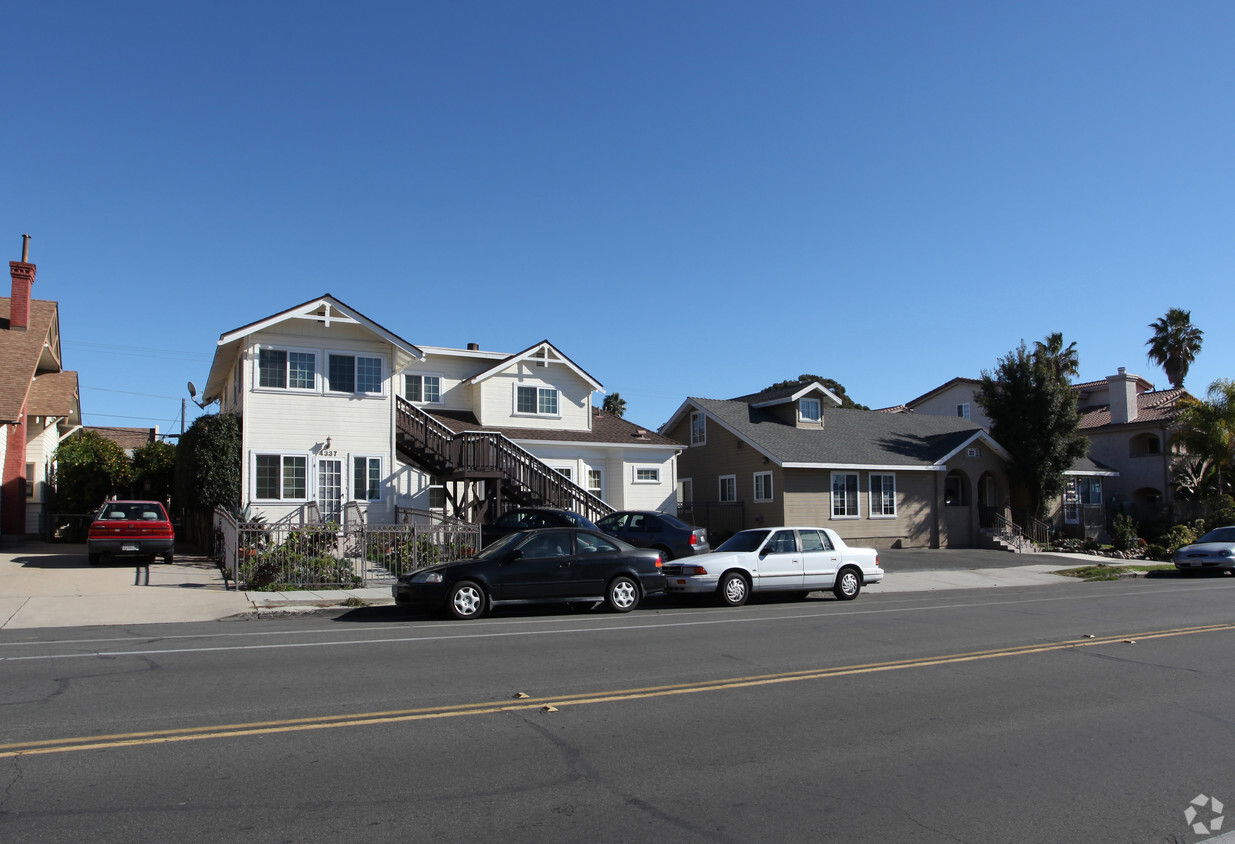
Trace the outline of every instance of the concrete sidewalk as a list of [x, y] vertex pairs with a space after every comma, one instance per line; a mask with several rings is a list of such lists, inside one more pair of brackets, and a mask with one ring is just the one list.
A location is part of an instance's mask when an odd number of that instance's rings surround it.
[[[121, 561], [89, 566], [84, 545], [30, 543], [0, 550], [0, 629], [143, 624], [274, 616], [313, 611], [325, 607], [389, 605], [394, 603], [388, 585], [361, 589], [279, 592], [244, 592], [228, 590], [219, 568], [205, 556], [180, 555], [174, 565], [152, 562], [147, 565]], [[1049, 572], [1080, 565], [1093, 565], [1097, 558], [1073, 555], [1040, 554], [1025, 557], [1031, 564], [1016, 567], [929, 571], [888, 571], [883, 583], [866, 587], [869, 594], [1066, 584], [1078, 581]]]

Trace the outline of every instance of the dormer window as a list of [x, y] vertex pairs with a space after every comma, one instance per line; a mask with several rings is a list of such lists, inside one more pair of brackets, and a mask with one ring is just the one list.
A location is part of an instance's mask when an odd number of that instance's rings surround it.
[[803, 398], [798, 401], [799, 415], [799, 421], [810, 422], [817, 422], [821, 421], [822, 415], [822, 408], [821, 401], [817, 398]]
[[516, 413], [521, 414], [542, 415], [559, 416], [559, 395], [556, 389], [542, 387], [516, 386]]

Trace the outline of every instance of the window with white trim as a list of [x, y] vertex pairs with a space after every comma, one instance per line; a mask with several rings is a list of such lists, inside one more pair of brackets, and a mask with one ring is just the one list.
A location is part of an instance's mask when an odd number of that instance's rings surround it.
[[35, 497], [35, 490], [36, 480], [35, 475], [36, 467], [36, 463], [25, 463], [25, 497], [32, 499]]
[[773, 480], [771, 472], [761, 472], [753, 474], [754, 494], [754, 502], [769, 502], [773, 500]]
[[573, 480], [573, 467], [569, 466], [552, 466], [551, 468], [556, 472], [569, 480]]
[[661, 471], [659, 467], [634, 467], [634, 483], [660, 483], [661, 477]]
[[333, 393], [380, 395], [382, 391], [382, 358], [345, 354], [328, 353], [328, 390]]
[[967, 403], [958, 403], [956, 406], [956, 416], [965, 419], [970, 419], [970, 403], [966, 402]]
[[254, 456], [253, 479], [254, 499], [277, 501], [303, 501], [307, 499], [307, 478], [308, 456], [303, 454], [276, 454], [258, 454]]
[[515, 385], [515, 410], [516, 414], [547, 415], [555, 416], [559, 415], [559, 393], [555, 388]]
[[799, 400], [799, 421], [818, 422], [822, 419], [822, 407], [820, 399], [816, 398], [803, 398]]
[[258, 355], [258, 371], [257, 386], [262, 388], [304, 391], [312, 391], [317, 389], [316, 371], [316, 352], [292, 349], [260, 348]]
[[896, 487], [894, 474], [870, 473], [869, 478], [869, 493], [870, 497], [869, 512], [870, 518], [893, 518], [897, 515], [896, 506]]
[[832, 477], [831, 509], [833, 519], [848, 518], [856, 518], [860, 517], [858, 483], [858, 475], [854, 473], [833, 472]]
[[586, 474], [587, 490], [598, 497], [603, 498], [603, 469], [599, 468], [587, 467]]
[[404, 396], [409, 402], [418, 403], [435, 404], [441, 402], [442, 386], [442, 376], [437, 375], [404, 373]]
[[735, 475], [719, 477], [719, 502], [737, 502], [737, 484]]
[[701, 412], [692, 412], [690, 419], [690, 444], [694, 446], [706, 445], [706, 416]]
[[382, 473], [382, 456], [375, 456], [353, 455], [351, 463], [352, 475], [352, 500], [359, 501], [379, 501], [382, 497], [381, 491]]
[[444, 511], [446, 507], [447, 500], [446, 489], [441, 479], [435, 476], [431, 476], [429, 480], [429, 510]]
[[688, 505], [693, 503], [693, 480], [689, 478], [679, 480], [677, 491], [677, 501], [679, 505]]

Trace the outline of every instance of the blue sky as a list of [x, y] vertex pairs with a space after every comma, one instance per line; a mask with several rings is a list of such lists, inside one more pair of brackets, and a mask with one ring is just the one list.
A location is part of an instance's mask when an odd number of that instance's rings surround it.
[[1059, 331], [1078, 344], [1082, 380], [1099, 380], [1123, 365], [1165, 387], [1165, 375], [1145, 359], [1148, 325], [1172, 307], [1187, 308], [1206, 339], [1186, 385], [1199, 395], [1215, 377], [1235, 377], [1235, 340], [1226, 328], [1235, 301], [1234, 4], [1227, 2], [788, 2], [111, 3], [47, 1], [10, 8], [5, 16], [2, 252], [18, 260], [22, 233], [30, 233], [36, 297], [60, 301], [65, 367], [79, 371], [86, 424], [178, 428], [186, 380], [204, 384], [218, 335], [328, 291], [413, 343], [517, 352], [546, 337], [628, 403], [627, 419], [656, 428], [690, 395], [726, 399], [808, 371], [841, 381], [855, 400], [875, 408], [902, 403], [958, 375], [976, 376], [1017, 345]]

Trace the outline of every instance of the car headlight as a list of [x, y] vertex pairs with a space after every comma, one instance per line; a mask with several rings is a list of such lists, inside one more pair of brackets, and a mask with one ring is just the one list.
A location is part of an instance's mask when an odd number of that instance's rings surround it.
[[426, 583], [438, 583], [442, 582], [442, 574], [439, 572], [421, 572], [416, 574], [411, 578], [411, 582]]

